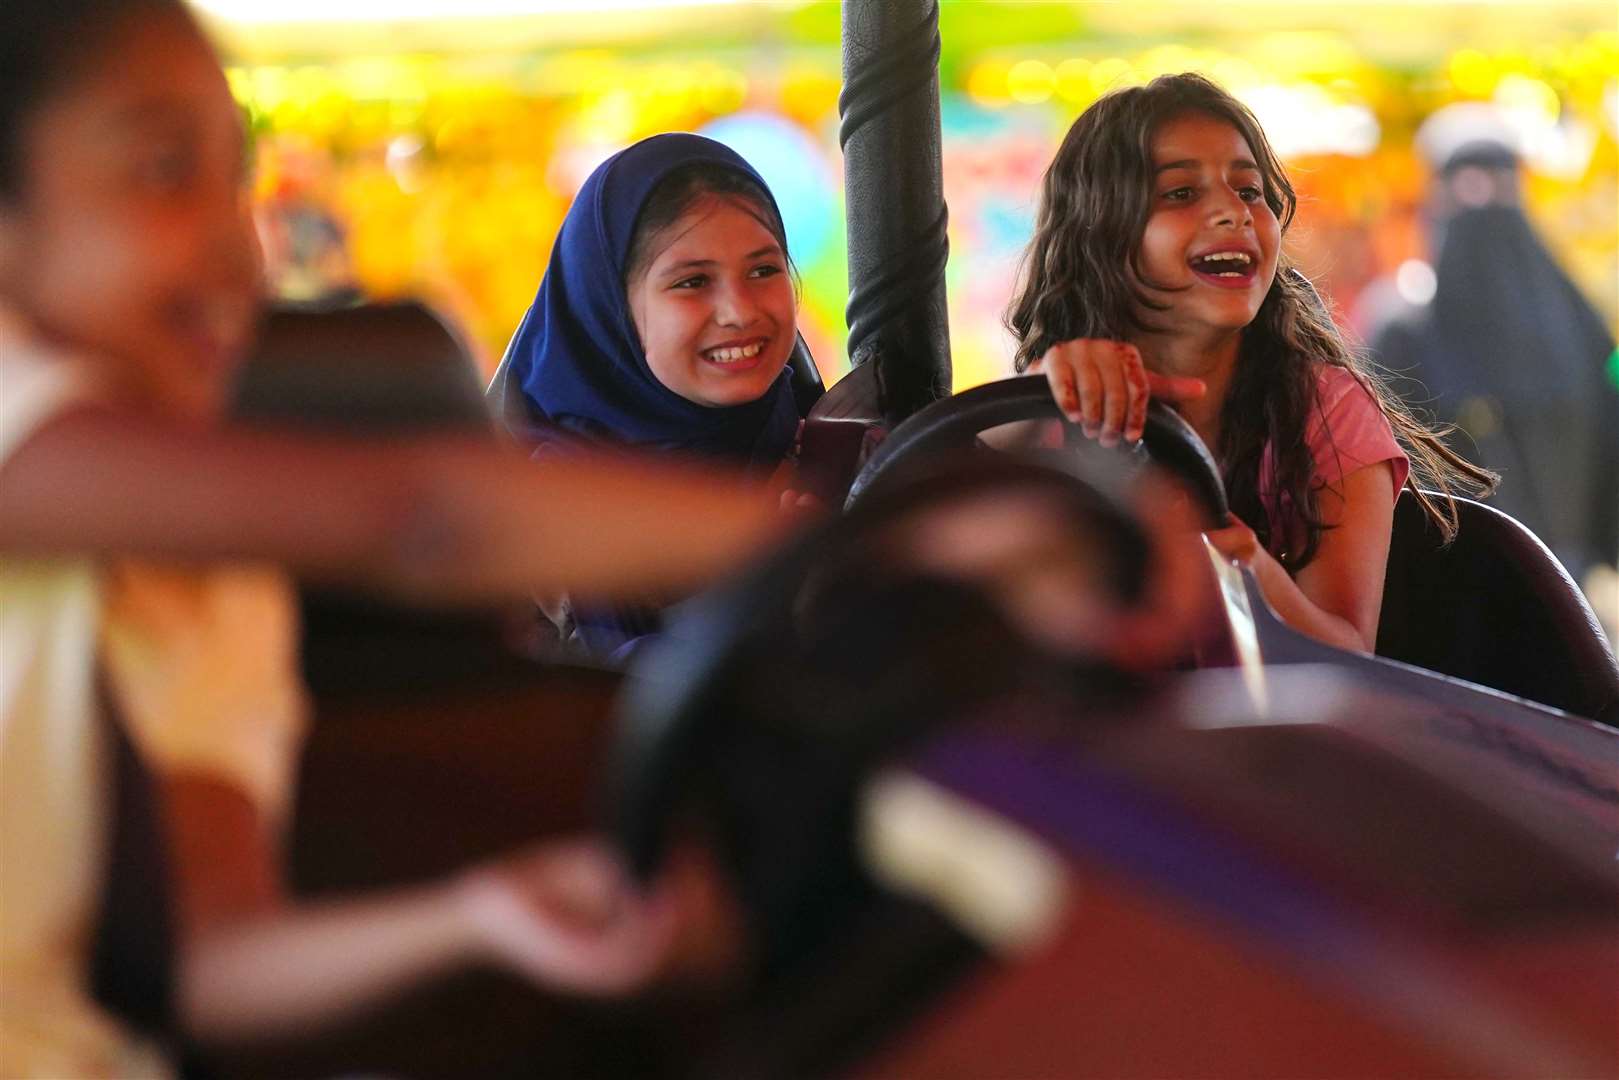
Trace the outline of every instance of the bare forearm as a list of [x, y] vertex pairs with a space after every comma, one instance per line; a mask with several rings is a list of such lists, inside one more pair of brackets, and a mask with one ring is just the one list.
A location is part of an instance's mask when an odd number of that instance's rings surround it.
[[277, 858], [270, 831], [251, 801], [231, 783], [193, 770], [165, 774], [162, 800], [173, 858], [176, 910], [181, 936], [181, 1004], [183, 1021], [197, 1038], [218, 1042], [288, 1034], [365, 1009], [416, 980], [465, 958], [473, 951], [472, 934], [456, 887], [442, 886], [371, 899], [302, 907], [287, 904], [274, 873]]
[[474, 962], [496, 964], [551, 988], [592, 995], [631, 991], [656, 972], [672, 928], [672, 909], [631, 890], [609, 851], [589, 839], [552, 843], [469, 869], [442, 884], [346, 901], [299, 906], [284, 899], [273, 871], [277, 862], [268, 830], [247, 797], [228, 783], [194, 771], [165, 775], [163, 787], [180, 939], [180, 1017], [193, 1037], [216, 1045], [297, 1036], [386, 1004], [395, 995], [427, 979]]
[[1266, 556], [1253, 559], [1250, 565], [1255, 574], [1265, 598], [1283, 621], [1293, 628], [1323, 643], [1351, 651], [1372, 652], [1375, 645], [1349, 620], [1326, 611], [1316, 605], [1274, 559]]
[[421, 474], [430, 478], [422, 493], [431, 521], [418, 521], [424, 545], [401, 553], [399, 580], [403, 588], [464, 595], [505, 593], [517, 582], [527, 591], [564, 590], [575, 596], [622, 596], [681, 592], [737, 566], [779, 534], [786, 524], [766, 492], [745, 493], [735, 478], [641, 459], [555, 459], [540, 464], [507, 455], [489, 456], [480, 447], [440, 453], [421, 461]]
[[1356, 470], [1343, 478], [1340, 486], [1321, 489], [1319, 510], [1324, 524], [1314, 558], [1293, 577], [1259, 543], [1251, 528], [1233, 518], [1220, 528], [1205, 533], [1209, 543], [1226, 556], [1252, 569], [1269, 604], [1288, 625], [1331, 646], [1355, 651], [1373, 652], [1376, 642], [1393, 511], [1391, 466], [1385, 461]]
[[212, 927], [195, 935], [181, 952], [181, 1012], [190, 1034], [203, 1041], [217, 1043], [289, 1036], [334, 1023], [381, 1004], [414, 983], [479, 957], [477, 936], [453, 885], [393, 894], [385, 898], [351, 901], [293, 909]]
[[0, 550], [22, 554], [97, 555], [115, 553], [179, 559], [259, 559], [283, 563], [309, 575], [364, 584], [436, 600], [522, 595], [549, 590], [620, 595], [688, 588], [735, 564], [781, 527], [766, 497], [746, 495], [734, 478], [642, 459], [561, 459], [541, 465], [491, 443], [462, 438], [411, 439], [391, 442], [301, 438], [250, 432], [183, 431], [114, 415], [88, 412], [59, 419], [20, 449], [0, 472]]

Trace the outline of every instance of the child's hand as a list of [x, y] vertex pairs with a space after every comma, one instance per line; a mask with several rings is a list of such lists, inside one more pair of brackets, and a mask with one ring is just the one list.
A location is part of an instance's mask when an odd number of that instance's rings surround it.
[[778, 492], [778, 507], [783, 515], [797, 522], [820, 516], [827, 510], [826, 502], [813, 493], [797, 486], [800, 480], [797, 460], [788, 459], [781, 462], [773, 472], [768, 482], [768, 488]]
[[1228, 516], [1227, 524], [1220, 528], [1208, 531], [1204, 534], [1211, 545], [1226, 558], [1244, 567], [1252, 566], [1255, 559], [1264, 552], [1253, 530], [1233, 516]]
[[780, 491], [779, 508], [783, 514], [799, 519], [809, 519], [820, 516], [827, 511], [826, 503], [813, 493], [787, 488]]
[[639, 893], [604, 846], [595, 842], [582, 840], [547, 844], [531, 851], [475, 870], [460, 882], [461, 907], [486, 958], [510, 967], [540, 984], [559, 990], [593, 996], [607, 996], [631, 992], [647, 984], [661, 970], [675, 936], [676, 910], [667, 895]]
[[1097, 339], [1077, 339], [1053, 345], [1037, 363], [1044, 372], [1059, 408], [1070, 421], [1080, 425], [1087, 437], [1098, 439], [1102, 446], [1112, 447], [1122, 438], [1130, 443], [1142, 438], [1148, 402], [1154, 395], [1173, 402], [1201, 398], [1207, 391], [1202, 379], [1163, 375], [1147, 370], [1137, 349], [1128, 343]]

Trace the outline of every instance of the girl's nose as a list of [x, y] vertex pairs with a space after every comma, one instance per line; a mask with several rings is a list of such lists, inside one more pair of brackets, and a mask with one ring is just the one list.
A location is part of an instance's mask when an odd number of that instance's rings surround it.
[[1215, 225], [1237, 227], [1248, 224], [1251, 220], [1251, 206], [1238, 192], [1227, 188], [1221, 188], [1214, 201], [1212, 212]]
[[233, 272], [257, 290], [264, 286], [264, 253], [255, 218], [248, 200], [244, 198], [234, 224], [224, 239], [227, 253], [226, 257]]
[[248, 196], [244, 193], [229, 201], [222, 200], [215, 210], [208, 237], [211, 274], [234, 285], [259, 289], [262, 276], [262, 251]]
[[716, 301], [715, 319], [719, 325], [733, 327], [744, 327], [750, 325], [757, 317], [759, 309], [748, 289], [743, 285], [729, 285], [719, 289]]

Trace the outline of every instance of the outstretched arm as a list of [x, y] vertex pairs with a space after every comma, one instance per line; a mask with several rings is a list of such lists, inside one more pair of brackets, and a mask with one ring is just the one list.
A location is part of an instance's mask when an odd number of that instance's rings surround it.
[[592, 995], [626, 992], [650, 979], [664, 959], [674, 931], [673, 909], [665, 897], [635, 894], [602, 846], [589, 841], [555, 842], [441, 882], [372, 896], [306, 905], [287, 904], [271, 871], [275, 860], [268, 832], [250, 801], [231, 785], [192, 773], [167, 777], [163, 794], [175, 863], [181, 934], [179, 997], [182, 1021], [192, 1036], [208, 1044], [288, 1036], [330, 1025], [381, 1005], [420, 981], [475, 962], [503, 966], [555, 990]]
[[497, 445], [463, 437], [427, 437], [386, 441], [304, 437], [236, 429], [191, 429], [85, 406], [48, 421], [0, 466], [0, 551], [16, 554], [124, 554], [172, 559], [254, 559], [280, 562], [309, 575], [378, 586], [404, 594], [449, 601], [567, 589], [577, 594], [619, 595], [687, 589], [724, 570], [784, 528], [768, 497], [746, 493], [733, 477], [641, 458], [567, 458], [538, 464]]

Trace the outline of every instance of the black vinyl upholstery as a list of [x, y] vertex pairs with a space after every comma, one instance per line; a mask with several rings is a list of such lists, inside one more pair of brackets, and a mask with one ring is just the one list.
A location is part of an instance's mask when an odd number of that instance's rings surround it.
[[[270, 311], [237, 387], [233, 418], [256, 425], [364, 437], [436, 433], [495, 438], [475, 363], [458, 335], [429, 307], [416, 301], [319, 307], [281, 307]], [[454, 684], [467, 685], [492, 677], [509, 665], [507, 640], [515, 623], [514, 612], [484, 608], [448, 611], [415, 609], [371, 595], [324, 587], [303, 589], [303, 678], [318, 699]]]
[[433, 310], [419, 302], [407, 301], [330, 307], [283, 307], [270, 310], [262, 325], [258, 341], [237, 385], [234, 416], [242, 421], [369, 434], [451, 429], [488, 430], [492, 423], [483, 401], [477, 368], [463, 342]]
[[1531, 531], [1508, 515], [1471, 500], [1456, 499], [1460, 527], [1455, 541], [1445, 548], [1414, 497], [1407, 493], [1397, 502], [1376, 654], [1453, 676], [1619, 727], [1619, 664], [1583, 594], [1559, 562]]

